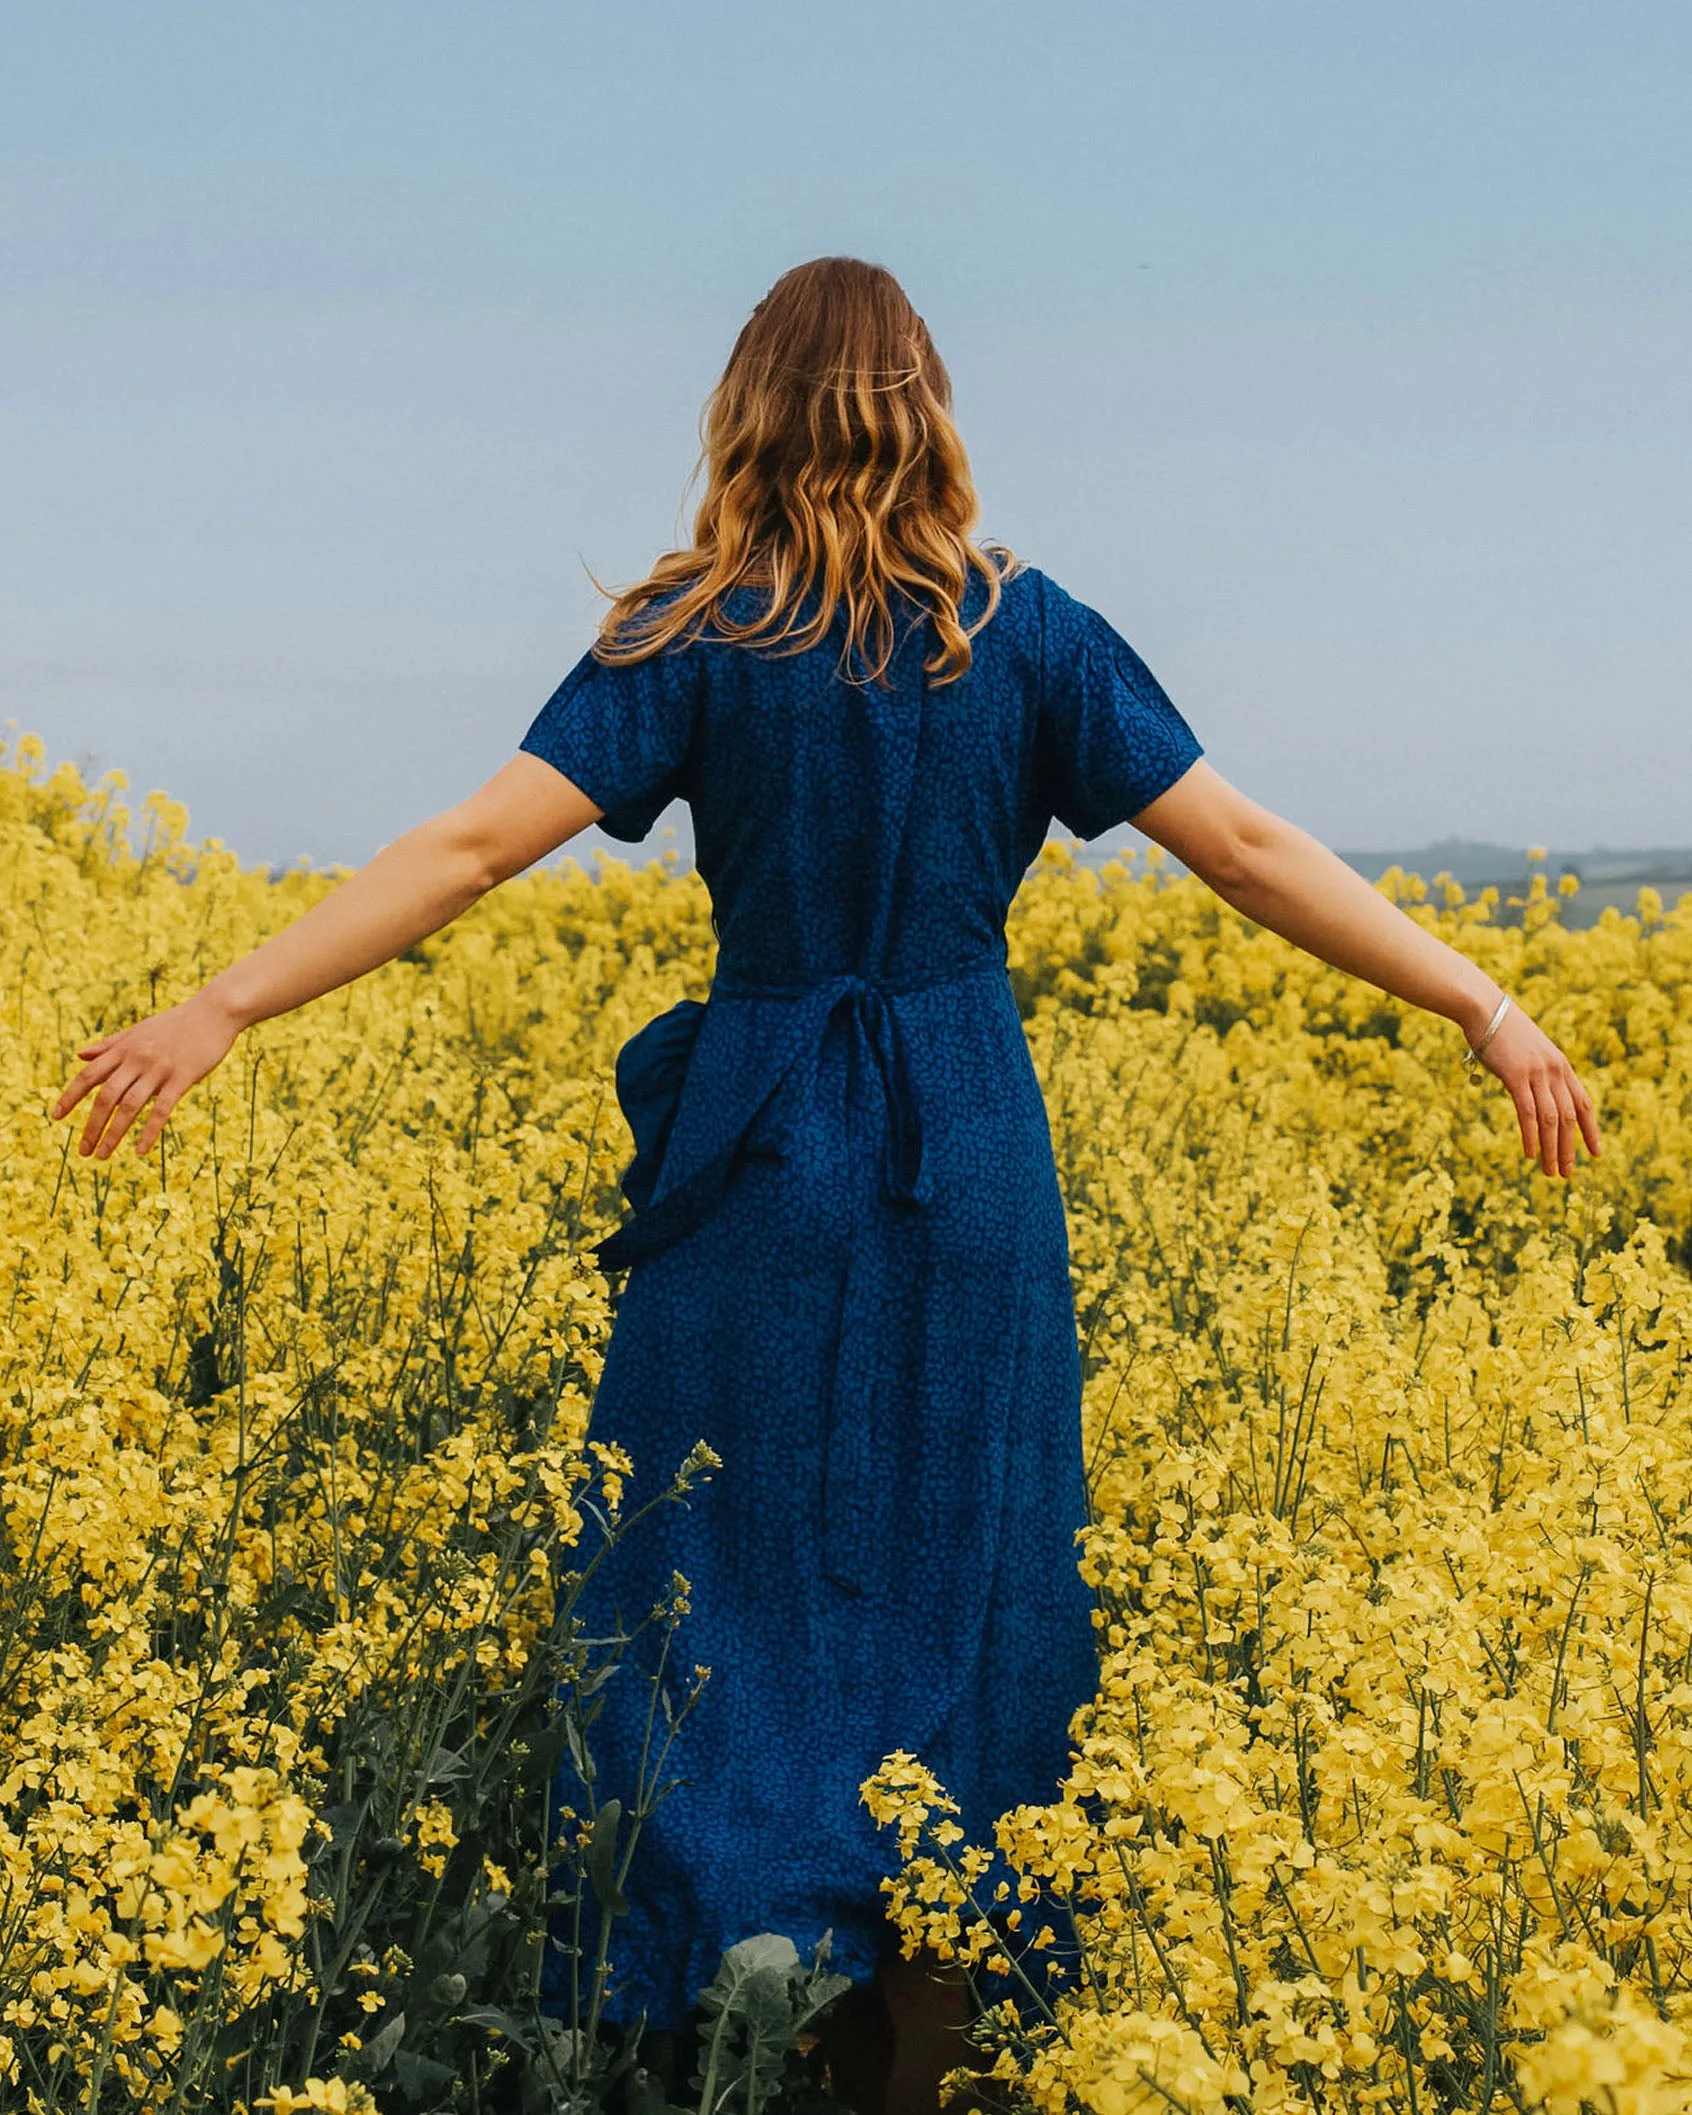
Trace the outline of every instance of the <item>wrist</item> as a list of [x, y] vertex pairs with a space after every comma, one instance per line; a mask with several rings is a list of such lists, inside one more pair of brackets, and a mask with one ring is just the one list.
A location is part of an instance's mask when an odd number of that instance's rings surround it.
[[1501, 1002], [1506, 995], [1502, 987], [1489, 978], [1482, 977], [1473, 989], [1465, 991], [1451, 1016], [1462, 1031], [1466, 1045], [1471, 1049], [1475, 1048], [1485, 1035]]
[[193, 1003], [218, 1015], [227, 1026], [232, 1037], [247, 1028], [258, 1017], [233, 986], [225, 981], [230, 972], [223, 972], [213, 978], [194, 995]]

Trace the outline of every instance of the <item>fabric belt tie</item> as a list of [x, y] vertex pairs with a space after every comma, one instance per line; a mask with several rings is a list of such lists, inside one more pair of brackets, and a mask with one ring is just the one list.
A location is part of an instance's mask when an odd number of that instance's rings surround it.
[[924, 1162], [921, 1104], [912, 1084], [909, 1061], [898, 1017], [880, 988], [859, 976], [843, 981], [845, 988], [830, 1009], [828, 1019], [846, 1009], [859, 1052], [868, 1051], [879, 1077], [887, 1113], [884, 1193], [892, 1201], [926, 1203], [933, 1188]]
[[[815, 1052], [833, 1019], [843, 1011], [859, 1062], [867, 1060], [880, 1082], [888, 1117], [883, 1192], [892, 1201], [920, 1206], [932, 1198], [932, 1181], [925, 1159], [921, 1108], [897, 1011], [889, 998], [1005, 968], [1003, 947], [959, 965], [913, 979], [878, 979], [853, 971], [801, 984], [759, 984], [719, 971], [709, 1001], [683, 1000], [638, 1031], [617, 1053], [617, 1095], [635, 1139], [636, 1153], [621, 1182], [633, 1215], [594, 1250], [601, 1268], [618, 1269], [655, 1256], [700, 1227], [718, 1205], [749, 1136], [803, 1056]], [[701, 1081], [689, 1107], [683, 1103], [696, 1048], [713, 1005], [732, 1015], [749, 1002], [764, 1002], [753, 1009], [762, 1018], [731, 1081]]]

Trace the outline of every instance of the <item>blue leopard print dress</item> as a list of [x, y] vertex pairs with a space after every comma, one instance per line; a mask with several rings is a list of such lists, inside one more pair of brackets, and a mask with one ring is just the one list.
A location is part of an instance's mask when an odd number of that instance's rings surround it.
[[[643, 1621], [678, 1569], [692, 1585], [672, 1685], [678, 1699], [696, 1662], [712, 1670], [663, 1773], [678, 1780], [642, 1828], [614, 1933], [609, 2019], [679, 2029], [728, 1944], [763, 1930], [788, 1934], [806, 1957], [828, 1929], [835, 1966], [863, 1981], [892, 1950], [879, 1883], [898, 1859], [858, 1794], [888, 1751], [913, 1750], [948, 1786], [975, 1841], [1012, 1805], [1051, 1799], [1069, 1760], [1068, 1723], [1097, 1684], [1090, 1593], [1078, 1575], [1075, 1536], [1087, 1517], [1079, 1416], [1080, 1366], [1066, 1227], [1045, 1110], [1006, 969], [1006, 912], [1053, 819], [1086, 840], [1130, 819], [1188, 770], [1202, 746], [1141, 659], [1103, 617], [1027, 566], [1009, 575], [963, 679], [932, 687], [933, 624], [911, 604], [886, 690], [841, 676], [844, 627], [796, 656], [707, 637], [620, 668], [583, 656], [521, 742], [587, 793], [612, 837], [638, 842], [675, 797], [688, 801], [719, 944], [710, 997], [661, 1014], [620, 1051], [616, 1085], [637, 1146], [623, 1183], [632, 1212], [598, 1253], [623, 1280], [590, 1430], [634, 1457], [628, 1508], [660, 1489], [701, 1437], [723, 1458], [686, 1506], [661, 1507], [606, 1562], [582, 1604], [594, 1632]], [[590, 1729], [599, 1797], [630, 1797], [647, 1729], [650, 1627]], [[557, 1794], [581, 1812], [582, 1788], [566, 1763]], [[964, 621], [985, 607], [986, 584], [972, 575]]]

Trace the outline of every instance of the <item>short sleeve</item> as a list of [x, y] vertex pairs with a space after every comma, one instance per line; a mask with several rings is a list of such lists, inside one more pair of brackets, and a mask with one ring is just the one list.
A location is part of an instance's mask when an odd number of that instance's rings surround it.
[[701, 655], [697, 648], [662, 650], [636, 662], [605, 664], [584, 653], [534, 719], [518, 748], [555, 766], [605, 812], [598, 826], [613, 838], [634, 843], [645, 837], [671, 800], [688, 795]]
[[1204, 752], [1196, 735], [1138, 654], [1101, 614], [1043, 580], [1041, 751], [1044, 797], [1054, 818], [1085, 840], [1132, 819], [1174, 784]]

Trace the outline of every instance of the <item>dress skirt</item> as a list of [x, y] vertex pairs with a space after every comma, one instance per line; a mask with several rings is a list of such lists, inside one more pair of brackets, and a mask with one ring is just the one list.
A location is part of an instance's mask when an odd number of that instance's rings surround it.
[[[1016, 1804], [1051, 1801], [1068, 1764], [1070, 1718], [1097, 1686], [1091, 1593], [1079, 1576], [1076, 1534], [1088, 1517], [1079, 1421], [1080, 1371], [1066, 1232], [1045, 1110], [1000, 951], [902, 990], [851, 977], [778, 994], [714, 987], [691, 1051], [690, 1096], [664, 1161], [673, 1193], [714, 1153], [718, 1174], [704, 1221], [629, 1269], [591, 1416], [590, 1437], [622, 1445], [636, 1464], [624, 1514], [660, 1490], [701, 1438], [723, 1466], [632, 1529], [590, 1582], [580, 1608], [590, 1636], [636, 1629], [683, 1574], [690, 1604], [670, 1647], [665, 1681], [678, 1706], [698, 1663], [710, 1676], [675, 1735], [661, 1777], [675, 1781], [643, 1823], [623, 1889], [630, 1908], [613, 1926], [609, 2019], [679, 2029], [729, 1944], [763, 1931], [787, 1934], [805, 1959], [827, 1930], [835, 1967], [862, 1981], [893, 1948], [880, 1882], [898, 1866], [892, 1834], [871, 1821], [859, 1788], [893, 1749], [914, 1752], [956, 1798], [970, 1839], [991, 1845], [994, 1819]], [[650, 1683], [663, 1633], [647, 1625], [588, 1732], [598, 1796], [631, 1805], [642, 1762], [666, 1737]], [[559, 1802], [583, 1811], [581, 1785], [565, 1764]]]

